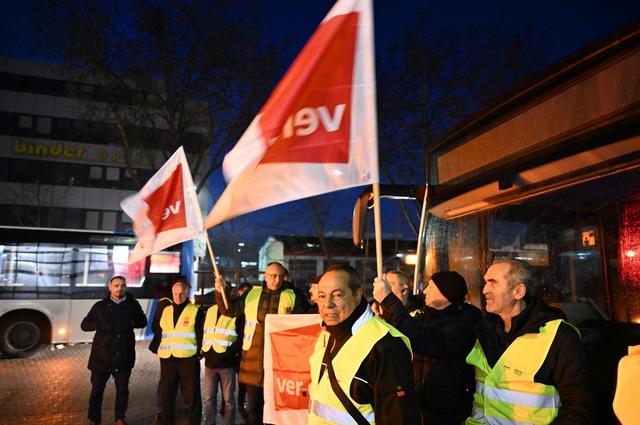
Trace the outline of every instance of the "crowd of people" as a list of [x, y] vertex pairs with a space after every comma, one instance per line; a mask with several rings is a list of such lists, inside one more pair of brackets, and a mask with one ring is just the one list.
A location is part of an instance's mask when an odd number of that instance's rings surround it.
[[[484, 275], [483, 293], [485, 313], [468, 302], [468, 282], [455, 270], [432, 273], [421, 296], [414, 295], [412, 278], [402, 271], [391, 270], [373, 281], [373, 301], [365, 298], [359, 273], [349, 265], [333, 265], [310, 283], [309, 298], [288, 281], [288, 271], [276, 261], [267, 265], [262, 285], [242, 285], [233, 297], [230, 286], [220, 275], [215, 278], [215, 304], [205, 311], [189, 301], [190, 282], [182, 276], [173, 282], [170, 296], [160, 300], [151, 324], [155, 335], [149, 347], [160, 358], [156, 424], [175, 424], [175, 406], [179, 393], [189, 425], [201, 425], [203, 408], [200, 387], [201, 361], [204, 357], [204, 423], [214, 425], [218, 411], [218, 388], [221, 395], [220, 411], [226, 424], [235, 424], [238, 411], [248, 425], [263, 424], [264, 382], [265, 318], [267, 314], [320, 314], [322, 329], [309, 360], [310, 371], [308, 424], [417, 424], [432, 425], [521, 424], [592, 424], [596, 418], [594, 394], [586, 356], [578, 330], [569, 324], [563, 312], [534, 295], [535, 282], [532, 268], [524, 260], [495, 259]], [[101, 423], [102, 394], [111, 375], [116, 384], [115, 423], [124, 425], [129, 396], [128, 383], [135, 360], [134, 328], [146, 327], [147, 320], [137, 301], [126, 290], [126, 280], [118, 275], [109, 282], [109, 296], [95, 304], [81, 324], [84, 331], [96, 331], [89, 361], [92, 387], [87, 414], [91, 425]]]

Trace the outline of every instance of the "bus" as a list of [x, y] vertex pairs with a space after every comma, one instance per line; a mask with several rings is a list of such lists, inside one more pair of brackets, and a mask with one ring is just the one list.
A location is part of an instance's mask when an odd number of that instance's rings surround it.
[[[518, 87], [452, 130], [426, 151], [426, 187], [381, 187], [381, 196], [412, 198], [424, 206], [420, 229], [416, 278], [425, 283], [436, 270], [455, 270], [464, 276], [469, 286], [470, 302], [481, 308], [485, 307], [482, 295], [483, 276], [494, 258], [505, 257], [525, 260], [534, 267], [538, 283], [537, 291], [548, 303], [563, 309], [570, 322], [579, 329], [592, 367], [598, 398], [602, 403], [597, 423], [619, 424], [611, 408], [618, 364], [630, 346], [640, 344], [640, 25], [639, 21], [580, 50], [547, 69], [531, 81]], [[364, 237], [362, 224], [371, 203], [368, 189], [358, 200], [354, 213], [354, 240], [358, 245]]]
[[[85, 332], [80, 329], [80, 323], [95, 302], [109, 295], [108, 284], [111, 277], [118, 275], [125, 277], [129, 293], [139, 301], [147, 317], [151, 318], [159, 297], [170, 294], [166, 287], [181, 271], [181, 254], [179, 245], [154, 254], [139, 262], [128, 265], [127, 261], [136, 241], [133, 233], [64, 229], [0, 226], [0, 352], [9, 357], [30, 357], [49, 344], [61, 344], [89, 342], [93, 339], [93, 332]], [[136, 329], [136, 339], [143, 339], [151, 334], [150, 323], [147, 329]]]

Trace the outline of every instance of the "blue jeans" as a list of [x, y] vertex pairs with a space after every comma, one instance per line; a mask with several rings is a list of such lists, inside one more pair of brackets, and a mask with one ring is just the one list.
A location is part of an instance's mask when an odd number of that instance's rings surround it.
[[232, 367], [228, 368], [213, 368], [205, 367], [204, 387], [205, 399], [206, 424], [211, 425], [215, 424], [217, 412], [217, 400], [218, 384], [220, 384], [222, 391], [222, 395], [225, 402], [225, 425], [231, 425], [235, 424], [236, 410], [235, 390], [236, 384], [236, 368]]

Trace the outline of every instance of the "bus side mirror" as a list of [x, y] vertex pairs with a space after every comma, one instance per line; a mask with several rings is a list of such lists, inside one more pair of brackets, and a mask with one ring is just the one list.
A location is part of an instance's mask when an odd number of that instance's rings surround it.
[[354, 245], [360, 248], [364, 247], [365, 230], [366, 226], [367, 212], [373, 205], [373, 190], [371, 186], [369, 186], [361, 193], [356, 202], [354, 208], [352, 224], [352, 232]]

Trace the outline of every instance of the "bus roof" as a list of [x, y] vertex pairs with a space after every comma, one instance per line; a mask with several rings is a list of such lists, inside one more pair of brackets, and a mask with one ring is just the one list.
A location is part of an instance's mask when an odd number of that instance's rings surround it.
[[445, 218], [461, 216], [536, 195], [552, 189], [574, 184], [605, 175], [640, 169], [640, 99], [640, 25], [640, 19], [619, 31], [591, 44], [550, 67], [529, 82], [519, 86], [450, 132], [427, 152], [429, 194], [432, 213]]

